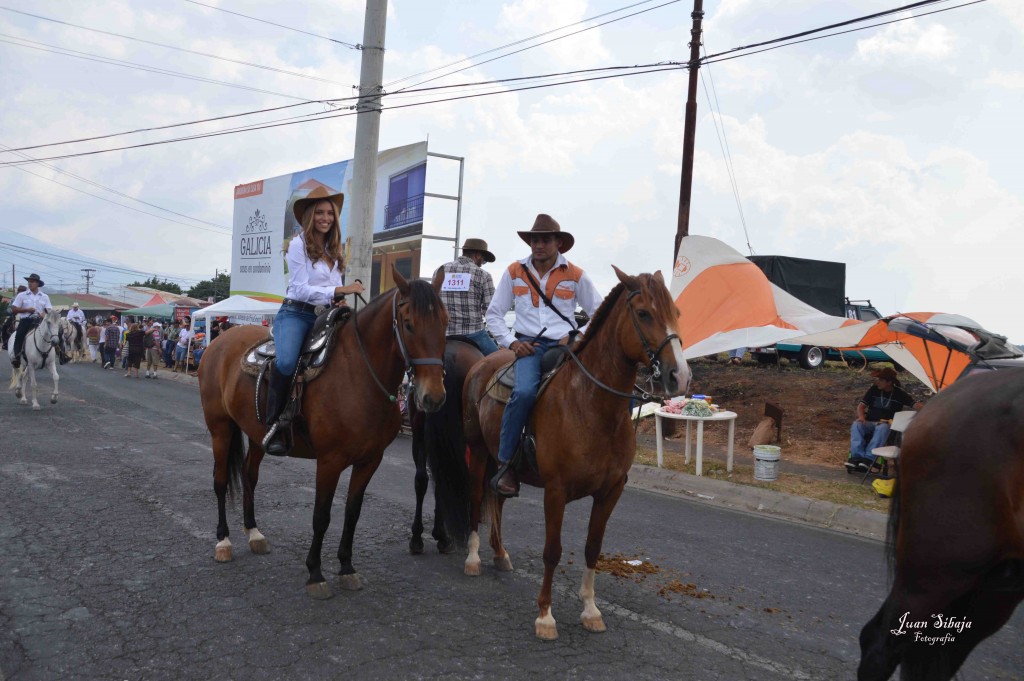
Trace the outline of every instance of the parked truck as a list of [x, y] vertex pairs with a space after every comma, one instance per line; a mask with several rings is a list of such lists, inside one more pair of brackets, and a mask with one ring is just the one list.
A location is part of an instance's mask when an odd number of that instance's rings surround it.
[[[827, 314], [865, 321], [877, 320], [882, 316], [869, 300], [852, 300], [845, 295], [845, 263], [780, 256], [749, 256], [748, 258], [760, 268], [771, 282], [807, 304]], [[870, 362], [892, 361], [885, 353], [875, 349], [854, 350], [841, 352], [835, 349], [781, 342], [773, 346], [750, 348], [752, 357], [762, 363], [776, 363], [780, 357], [797, 362], [805, 369], [814, 369], [820, 366], [827, 360], [844, 360], [848, 363], [860, 366]]]

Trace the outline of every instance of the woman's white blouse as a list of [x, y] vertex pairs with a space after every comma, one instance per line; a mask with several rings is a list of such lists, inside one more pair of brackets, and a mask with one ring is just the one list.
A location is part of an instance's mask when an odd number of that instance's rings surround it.
[[327, 305], [332, 303], [335, 287], [343, 285], [342, 274], [336, 265], [329, 266], [322, 260], [312, 263], [306, 255], [304, 241], [301, 235], [291, 239], [286, 256], [289, 272], [289, 280], [286, 297], [290, 299], [315, 305]]

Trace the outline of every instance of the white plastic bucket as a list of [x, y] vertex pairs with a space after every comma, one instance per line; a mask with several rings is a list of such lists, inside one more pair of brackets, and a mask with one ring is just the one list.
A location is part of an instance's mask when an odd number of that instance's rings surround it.
[[764, 481], [775, 481], [778, 477], [778, 472], [781, 450], [779, 446], [769, 445], [757, 445], [753, 447], [753, 452], [755, 461], [754, 472], [754, 479]]

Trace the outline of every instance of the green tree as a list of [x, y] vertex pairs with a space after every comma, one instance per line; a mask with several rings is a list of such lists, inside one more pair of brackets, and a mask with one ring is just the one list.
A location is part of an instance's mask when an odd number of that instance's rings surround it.
[[155, 274], [149, 279], [142, 282], [135, 281], [129, 286], [137, 286], [146, 287], [181, 295], [184, 293], [179, 284], [163, 280], [159, 280]]
[[201, 281], [187, 291], [187, 295], [194, 298], [205, 299], [209, 297], [213, 297], [215, 302], [225, 299], [229, 296], [231, 283], [229, 274], [225, 272], [223, 273], [218, 273], [213, 279]]

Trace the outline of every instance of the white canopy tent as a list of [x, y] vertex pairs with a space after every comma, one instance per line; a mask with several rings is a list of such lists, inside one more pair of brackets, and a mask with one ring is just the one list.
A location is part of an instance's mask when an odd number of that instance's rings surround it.
[[280, 307], [280, 302], [266, 302], [242, 295], [234, 295], [219, 302], [196, 311], [192, 314], [193, 320], [207, 318], [211, 316], [253, 315], [274, 316]]

